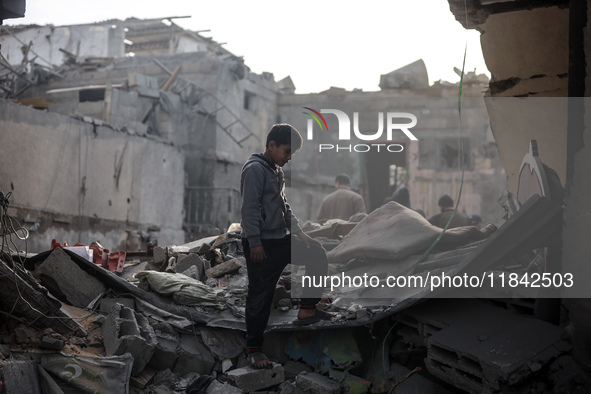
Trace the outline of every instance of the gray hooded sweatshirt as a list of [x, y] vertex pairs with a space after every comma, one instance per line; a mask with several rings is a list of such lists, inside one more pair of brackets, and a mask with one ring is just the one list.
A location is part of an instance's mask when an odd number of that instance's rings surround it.
[[241, 221], [242, 231], [241, 236], [248, 239], [250, 248], [261, 245], [261, 239], [277, 239], [282, 238], [291, 233], [295, 234], [301, 231], [297, 219], [293, 214], [285, 195], [285, 188], [284, 173], [280, 167], [273, 168], [270, 163], [259, 154], [253, 154], [244, 165], [242, 169], [240, 190], [241, 194]]

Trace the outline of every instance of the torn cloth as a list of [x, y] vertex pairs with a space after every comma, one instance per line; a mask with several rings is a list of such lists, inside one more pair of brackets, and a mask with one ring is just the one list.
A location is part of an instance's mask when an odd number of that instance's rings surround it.
[[193, 306], [212, 306], [222, 310], [226, 308], [225, 300], [223, 296], [224, 291], [214, 289], [198, 281], [183, 274], [176, 274], [163, 272], [149, 271], [142, 271], [135, 276], [142, 282], [147, 282], [152, 291], [164, 295], [171, 295], [177, 304]]
[[[443, 229], [432, 225], [418, 213], [395, 202], [389, 202], [371, 213], [351, 230], [341, 243], [327, 254], [330, 263], [345, 263], [354, 258], [361, 257], [394, 260], [398, 260], [413, 254], [423, 253], [437, 238]], [[497, 228], [493, 226], [483, 228], [481, 232], [475, 226], [466, 226], [447, 230], [438, 244], [450, 248], [470, 242], [486, 238]]]

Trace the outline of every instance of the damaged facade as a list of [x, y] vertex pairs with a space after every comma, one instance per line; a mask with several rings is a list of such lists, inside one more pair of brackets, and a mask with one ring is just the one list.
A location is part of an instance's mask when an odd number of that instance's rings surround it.
[[[438, 212], [437, 200], [442, 194], [457, 194], [463, 168], [468, 175], [460, 209], [468, 214], [481, 214], [488, 223], [500, 215], [496, 198], [504, 189], [504, 176], [494, 145], [482, 96], [486, 82], [473, 75], [466, 79], [465, 90], [472, 120], [465, 120], [464, 163], [458, 163], [457, 111], [453, 98], [458, 85], [443, 83], [429, 86], [423, 60], [382, 76], [381, 92], [346, 91], [336, 88], [317, 94], [296, 95], [290, 78], [275, 83], [271, 73], [259, 75], [250, 72], [241, 59], [226, 51], [214, 41], [180, 28], [173, 17], [155, 20], [113, 20], [90, 25], [66, 26], [34, 26], [5, 29], [0, 37], [7, 67], [3, 71], [4, 96], [22, 104], [45, 109], [52, 114], [78, 117], [82, 130], [92, 130], [94, 134], [82, 133], [67, 151], [80, 157], [71, 157], [69, 183], [57, 190], [78, 190], [77, 204], [68, 203], [69, 210], [47, 203], [22, 204], [16, 201], [13, 208], [30, 210], [15, 215], [37, 228], [32, 234], [32, 250], [42, 250], [51, 239], [72, 239], [45, 219], [48, 212], [66, 215], [70, 223], [79, 223], [73, 231], [84, 235], [90, 229], [107, 234], [108, 226], [101, 230], [103, 220], [125, 221], [126, 233], [109, 234], [110, 244], [125, 247], [137, 241], [159, 238], [161, 244], [183, 243], [182, 230], [188, 234], [187, 239], [219, 232], [240, 219], [238, 189], [240, 168], [250, 153], [263, 149], [266, 132], [274, 122], [289, 122], [305, 133], [306, 123], [301, 107], [337, 107], [349, 113], [361, 112], [362, 129], [374, 130], [379, 112], [395, 109], [397, 100], [413, 99], [417, 111], [439, 98], [444, 108], [430, 117], [439, 121], [419, 124], [420, 145], [404, 141], [405, 154], [377, 154], [361, 155], [342, 165], [314, 152], [311, 144], [303, 144], [300, 163], [317, 161], [318, 169], [286, 167], [294, 186], [291, 190], [293, 207], [303, 221], [314, 220], [322, 197], [332, 191], [334, 177], [341, 172], [348, 172], [366, 200], [367, 209], [374, 209], [398, 187], [406, 185], [410, 188], [413, 207], [422, 209], [430, 216]], [[123, 139], [141, 139], [172, 146], [160, 160], [165, 168], [148, 171], [160, 182], [136, 180], [144, 190], [153, 187], [163, 191], [150, 198], [138, 190], [119, 190], [120, 176], [131, 171], [133, 150], [127, 150], [125, 144], [114, 143], [101, 161], [114, 163], [115, 178], [100, 181], [110, 183], [114, 193], [97, 193], [88, 172], [105, 175], [107, 170], [94, 170], [95, 159], [87, 154], [84, 140], [100, 137], [99, 128], [109, 128], [119, 132]], [[20, 185], [21, 173], [8, 166], [1, 166], [6, 172], [2, 177], [6, 191], [11, 181], [14, 194], [29, 194], [30, 182]], [[153, 215], [166, 212], [167, 221], [139, 218], [132, 213], [134, 202], [153, 198], [157, 200], [139, 206]], [[49, 184], [40, 189], [36, 184], [35, 195], [50, 194]], [[47, 159], [59, 164], [59, 154], [55, 151]], [[32, 116], [20, 115], [25, 120], [46, 116], [30, 112]], [[87, 244], [99, 237], [75, 239]], [[48, 166], [40, 166], [33, 171], [41, 175]], [[81, 224], [95, 218], [93, 228]], [[63, 135], [59, 132], [53, 140], [58, 144]], [[14, 157], [4, 156], [2, 160], [13, 163]], [[182, 161], [184, 171], [178, 171], [177, 161]], [[179, 193], [183, 195], [183, 203], [178, 202]], [[34, 239], [47, 232], [37, 243]], [[96, 201], [88, 202], [90, 194]]]
[[[325, 307], [336, 315], [332, 320], [295, 329], [298, 298], [291, 298], [298, 268], [288, 266], [276, 290], [264, 351], [275, 364], [268, 370], [253, 370], [244, 356], [244, 304], [247, 280], [238, 232], [225, 228], [239, 219], [237, 184], [241, 165], [250, 153], [261, 150], [270, 124], [289, 121], [305, 134], [306, 121], [301, 108], [339, 108], [348, 113], [360, 112], [360, 129], [376, 131], [376, 115], [406, 102], [408, 112], [437, 108], [439, 121], [417, 128], [418, 143], [400, 139], [406, 153], [394, 162], [384, 155], [354, 155], [352, 161], [338, 162], [305, 148], [298, 153], [301, 166], [286, 166], [291, 181], [290, 200], [302, 220], [313, 220], [319, 201], [310, 198], [314, 189], [318, 199], [331, 191], [334, 175], [347, 171], [371, 208], [370, 220], [305, 229], [327, 248], [332, 275], [368, 273], [384, 281], [387, 275], [473, 274], [483, 272], [497, 279], [504, 273], [544, 272], [556, 257], [564, 208], [550, 197], [526, 196], [521, 206], [505, 194], [506, 221], [482, 228], [464, 227], [441, 233], [417, 214], [394, 203], [380, 204], [394, 186], [409, 185], [413, 207], [434, 214], [439, 195], [458, 193], [464, 167], [462, 211], [489, 214], [488, 223], [499, 218], [495, 202], [506, 188], [504, 178], [509, 176], [509, 191], [519, 197], [519, 165], [528, 150], [558, 172], [566, 176], [567, 198], [581, 210], [586, 184], [576, 166], [586, 168], [584, 156], [551, 155], [533, 148], [530, 134], [522, 151], [502, 126], [503, 116], [482, 96], [488, 82], [473, 74], [464, 81], [464, 159], [457, 148], [457, 108], [442, 98], [457, 102], [458, 85], [428, 85], [422, 60], [381, 77], [380, 92], [346, 91], [336, 88], [318, 94], [296, 95], [290, 78], [275, 83], [272, 74], [253, 75], [241, 60], [211, 40], [179, 28], [172, 17], [155, 20], [128, 19], [81, 26], [12, 28], [0, 37], [1, 49], [14, 48], [0, 78], [5, 98], [36, 108], [0, 101], [0, 189], [12, 193], [2, 198], [2, 215], [29, 230], [29, 250], [42, 253], [25, 257], [13, 251], [1, 254], [2, 314], [8, 318], [0, 324], [0, 380], [9, 394], [31, 383], [29, 392], [78, 390], [85, 392], [316, 392], [571, 392], [589, 387], [585, 381], [585, 300], [563, 304], [582, 315], [570, 316], [575, 332], [569, 339], [560, 323], [560, 308], [526, 295], [487, 287], [478, 299], [446, 299], [458, 294], [434, 287], [399, 289], [337, 287], [327, 294]], [[52, 240], [86, 243], [101, 257], [108, 253], [93, 241], [127, 251], [127, 264], [116, 268], [106, 261], [85, 259]], [[563, 263], [586, 252], [579, 233], [564, 242]], [[585, 216], [566, 211], [563, 236], [584, 226]], [[502, 17], [502, 6], [470, 2], [470, 15], [484, 24], [487, 20], [480, 8], [492, 7]], [[569, 76], [551, 74], [524, 83], [558, 83]], [[4, 226], [2, 240], [21, 248], [20, 240]], [[491, 94], [499, 95], [499, 74], [492, 68]], [[495, 138], [506, 139], [499, 147], [504, 173], [495, 149]], [[516, 157], [505, 162], [506, 149], [517, 149]], [[89, 39], [94, 45], [81, 44], [74, 37]], [[567, 131], [582, 138], [586, 131]]]

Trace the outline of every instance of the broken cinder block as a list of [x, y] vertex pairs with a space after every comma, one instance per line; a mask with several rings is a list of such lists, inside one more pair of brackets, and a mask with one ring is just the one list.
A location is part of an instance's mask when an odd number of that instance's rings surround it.
[[146, 317], [120, 304], [116, 303], [101, 328], [101, 333], [107, 355], [121, 355], [125, 353], [130, 353], [133, 357], [133, 363], [132, 374], [136, 375], [140, 373], [148, 363], [153, 355], [156, 344], [156, 336]]

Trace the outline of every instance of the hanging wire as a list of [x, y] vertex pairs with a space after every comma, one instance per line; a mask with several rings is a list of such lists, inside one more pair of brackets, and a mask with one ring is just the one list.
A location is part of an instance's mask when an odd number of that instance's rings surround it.
[[[80, 317], [71, 317], [49, 316], [36, 308], [24, 297], [23, 292], [28, 289], [22, 289], [18, 284], [22, 282], [27, 283], [33, 288], [38, 287], [38, 283], [31, 278], [24, 265], [28, 252], [28, 246], [27, 241], [29, 234], [28, 230], [21, 226], [16, 218], [8, 214], [9, 199], [13, 193], [9, 192], [6, 195], [0, 190], [0, 260], [6, 263], [4, 266], [12, 271], [13, 275], [0, 273], [4, 277], [9, 278], [13, 284], [18, 293], [18, 298], [16, 298], [10, 312], [0, 311], [0, 314], [8, 316], [20, 322], [32, 325], [40, 318], [69, 320], [73, 319], [77, 320], [86, 318], [94, 313], [94, 307], [87, 316]], [[13, 314], [17, 306], [19, 301], [26, 303], [29, 308], [38, 315], [33, 321], [26, 321], [18, 317]], [[20, 252], [15, 239], [14, 241], [13, 236], [19, 240], [24, 242], [24, 254]], [[47, 313], [51, 313], [55, 312], [48, 308]], [[13, 256], [18, 256], [15, 262]]]
[[[464, 163], [464, 153], [462, 115], [463, 81], [464, 77], [467, 48], [467, 43], [466, 41], [464, 52], [461, 72], [460, 77], [458, 96], [458, 107], [457, 105], [459, 120], [459, 133], [460, 131], [459, 142], [460, 148], [459, 155], [459, 159], [461, 171], [461, 179], [460, 186], [456, 200], [456, 203], [453, 212], [440, 234], [424, 253], [419, 258], [415, 263], [411, 265], [405, 273], [411, 272], [428, 256], [431, 251], [439, 242], [447, 230], [457, 211], [461, 199], [464, 181], [465, 168]], [[467, 11], [467, 7], [466, 0], [464, 0], [466, 22], [465, 26], [468, 26]]]

